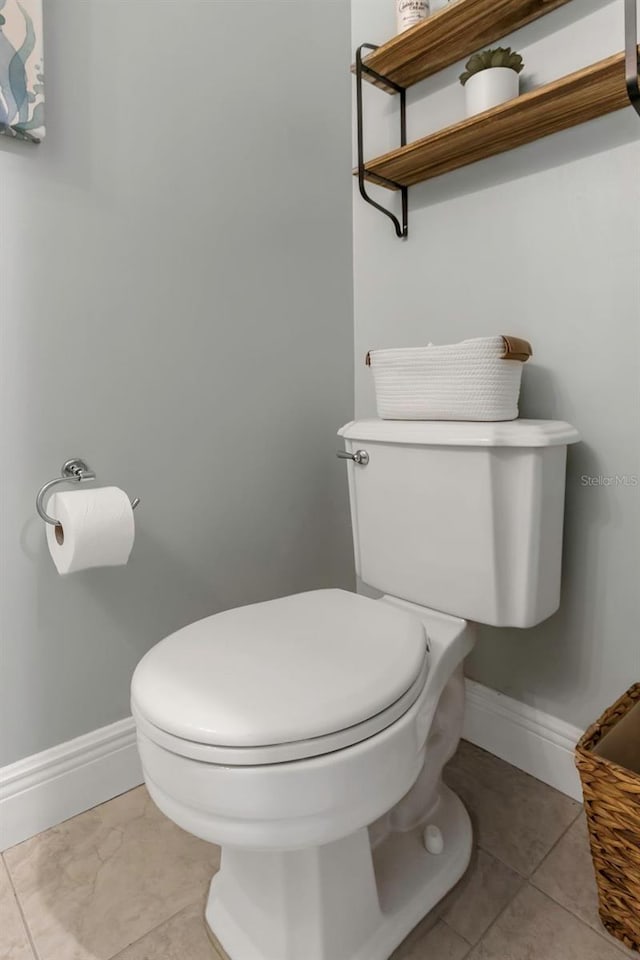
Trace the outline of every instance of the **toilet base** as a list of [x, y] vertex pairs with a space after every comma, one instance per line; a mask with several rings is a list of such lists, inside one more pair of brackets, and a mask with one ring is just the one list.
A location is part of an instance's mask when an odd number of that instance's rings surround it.
[[[215, 944], [232, 960], [356, 960], [388, 960], [392, 952], [458, 881], [468, 866], [472, 848], [472, 831], [469, 817], [459, 797], [441, 783], [438, 802], [427, 823], [403, 833], [391, 832], [372, 850], [368, 829], [364, 828], [340, 840], [320, 847], [289, 851], [252, 851], [236, 848], [223, 848], [221, 870], [213, 879], [206, 911], [206, 922]], [[429, 853], [424, 846], [425, 826], [439, 828], [429, 833], [442, 836], [442, 853]]]
[[232, 960], [226, 952], [209, 926], [205, 915], [204, 927], [205, 925], [205, 931], [217, 955], [223, 960]]

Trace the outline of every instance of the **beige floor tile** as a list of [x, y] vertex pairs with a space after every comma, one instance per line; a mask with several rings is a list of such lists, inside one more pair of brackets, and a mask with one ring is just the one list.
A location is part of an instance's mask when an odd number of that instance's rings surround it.
[[[596, 883], [590, 854], [588, 832], [585, 818], [583, 813], [545, 859], [531, 879], [531, 883], [578, 917], [609, 940], [609, 935], [601, 923], [598, 912], [598, 901]], [[639, 954], [628, 950], [621, 944], [613, 943], [629, 956], [638, 958]]]
[[621, 955], [616, 946], [612, 946], [589, 927], [532, 886], [527, 885], [518, 895], [469, 955], [469, 960], [621, 960]]
[[420, 938], [408, 937], [393, 954], [391, 960], [464, 960], [470, 949], [470, 945], [442, 921], [438, 922]]
[[484, 851], [476, 848], [470, 867], [462, 880], [446, 899], [441, 910], [442, 919], [456, 932], [472, 944], [477, 943], [490, 925], [516, 894], [524, 882], [520, 875]]
[[524, 876], [529, 876], [578, 814], [580, 806], [573, 800], [486, 752], [462, 741], [456, 755], [446, 769], [445, 780], [462, 798], [471, 813], [478, 842], [481, 847]]
[[4, 863], [0, 857], [0, 957], [4, 960], [34, 960], [28, 937]]
[[126, 949], [117, 956], [116, 960], [222, 960], [221, 956], [215, 951], [211, 942], [205, 931], [204, 916], [204, 903], [197, 903], [187, 908]]
[[585, 818], [583, 813], [548, 855], [532, 877], [531, 883], [594, 928], [602, 930], [598, 914], [598, 903], [595, 879], [589, 848], [588, 832]]
[[202, 900], [219, 858], [217, 849], [181, 831], [158, 811], [142, 787], [102, 805], [7, 851], [5, 857], [40, 960], [108, 960], [188, 905]]

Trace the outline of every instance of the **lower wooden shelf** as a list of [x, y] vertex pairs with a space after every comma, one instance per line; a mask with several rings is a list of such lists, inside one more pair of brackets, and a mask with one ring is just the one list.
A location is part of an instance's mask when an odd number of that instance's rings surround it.
[[379, 176], [400, 186], [410, 186], [483, 159], [509, 150], [630, 105], [626, 87], [624, 57], [621, 53], [524, 94], [513, 100], [366, 162], [365, 178], [371, 182], [393, 189], [388, 182], [381, 182]]

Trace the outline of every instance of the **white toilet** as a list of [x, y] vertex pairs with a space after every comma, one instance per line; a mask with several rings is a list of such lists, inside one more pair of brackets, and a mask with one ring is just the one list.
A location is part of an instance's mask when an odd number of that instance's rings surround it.
[[455, 751], [461, 733], [464, 699], [462, 663], [474, 644], [474, 622], [527, 628], [550, 616], [559, 605], [566, 449], [579, 435], [565, 422], [519, 420], [503, 423], [360, 421], [342, 427], [347, 457], [357, 573], [365, 583], [386, 594], [379, 601], [340, 590], [321, 590], [227, 611], [189, 625], [158, 644], [141, 660], [132, 680], [132, 704], [146, 784], [159, 808], [185, 830], [222, 846], [221, 869], [212, 882], [206, 913], [208, 928], [231, 960], [384, 960], [464, 873], [473, 846], [470, 820], [459, 798], [441, 782], [442, 767]]

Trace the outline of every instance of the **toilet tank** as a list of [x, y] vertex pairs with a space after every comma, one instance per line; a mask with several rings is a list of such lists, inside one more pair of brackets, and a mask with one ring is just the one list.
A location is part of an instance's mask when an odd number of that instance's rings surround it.
[[349, 488], [357, 575], [367, 584], [385, 593], [462, 618], [498, 626], [529, 627], [547, 618], [559, 607], [567, 445], [580, 439], [576, 429], [560, 421], [520, 420], [499, 423], [366, 420], [350, 422], [340, 430], [346, 452], [367, 451], [367, 464], [348, 461]]

